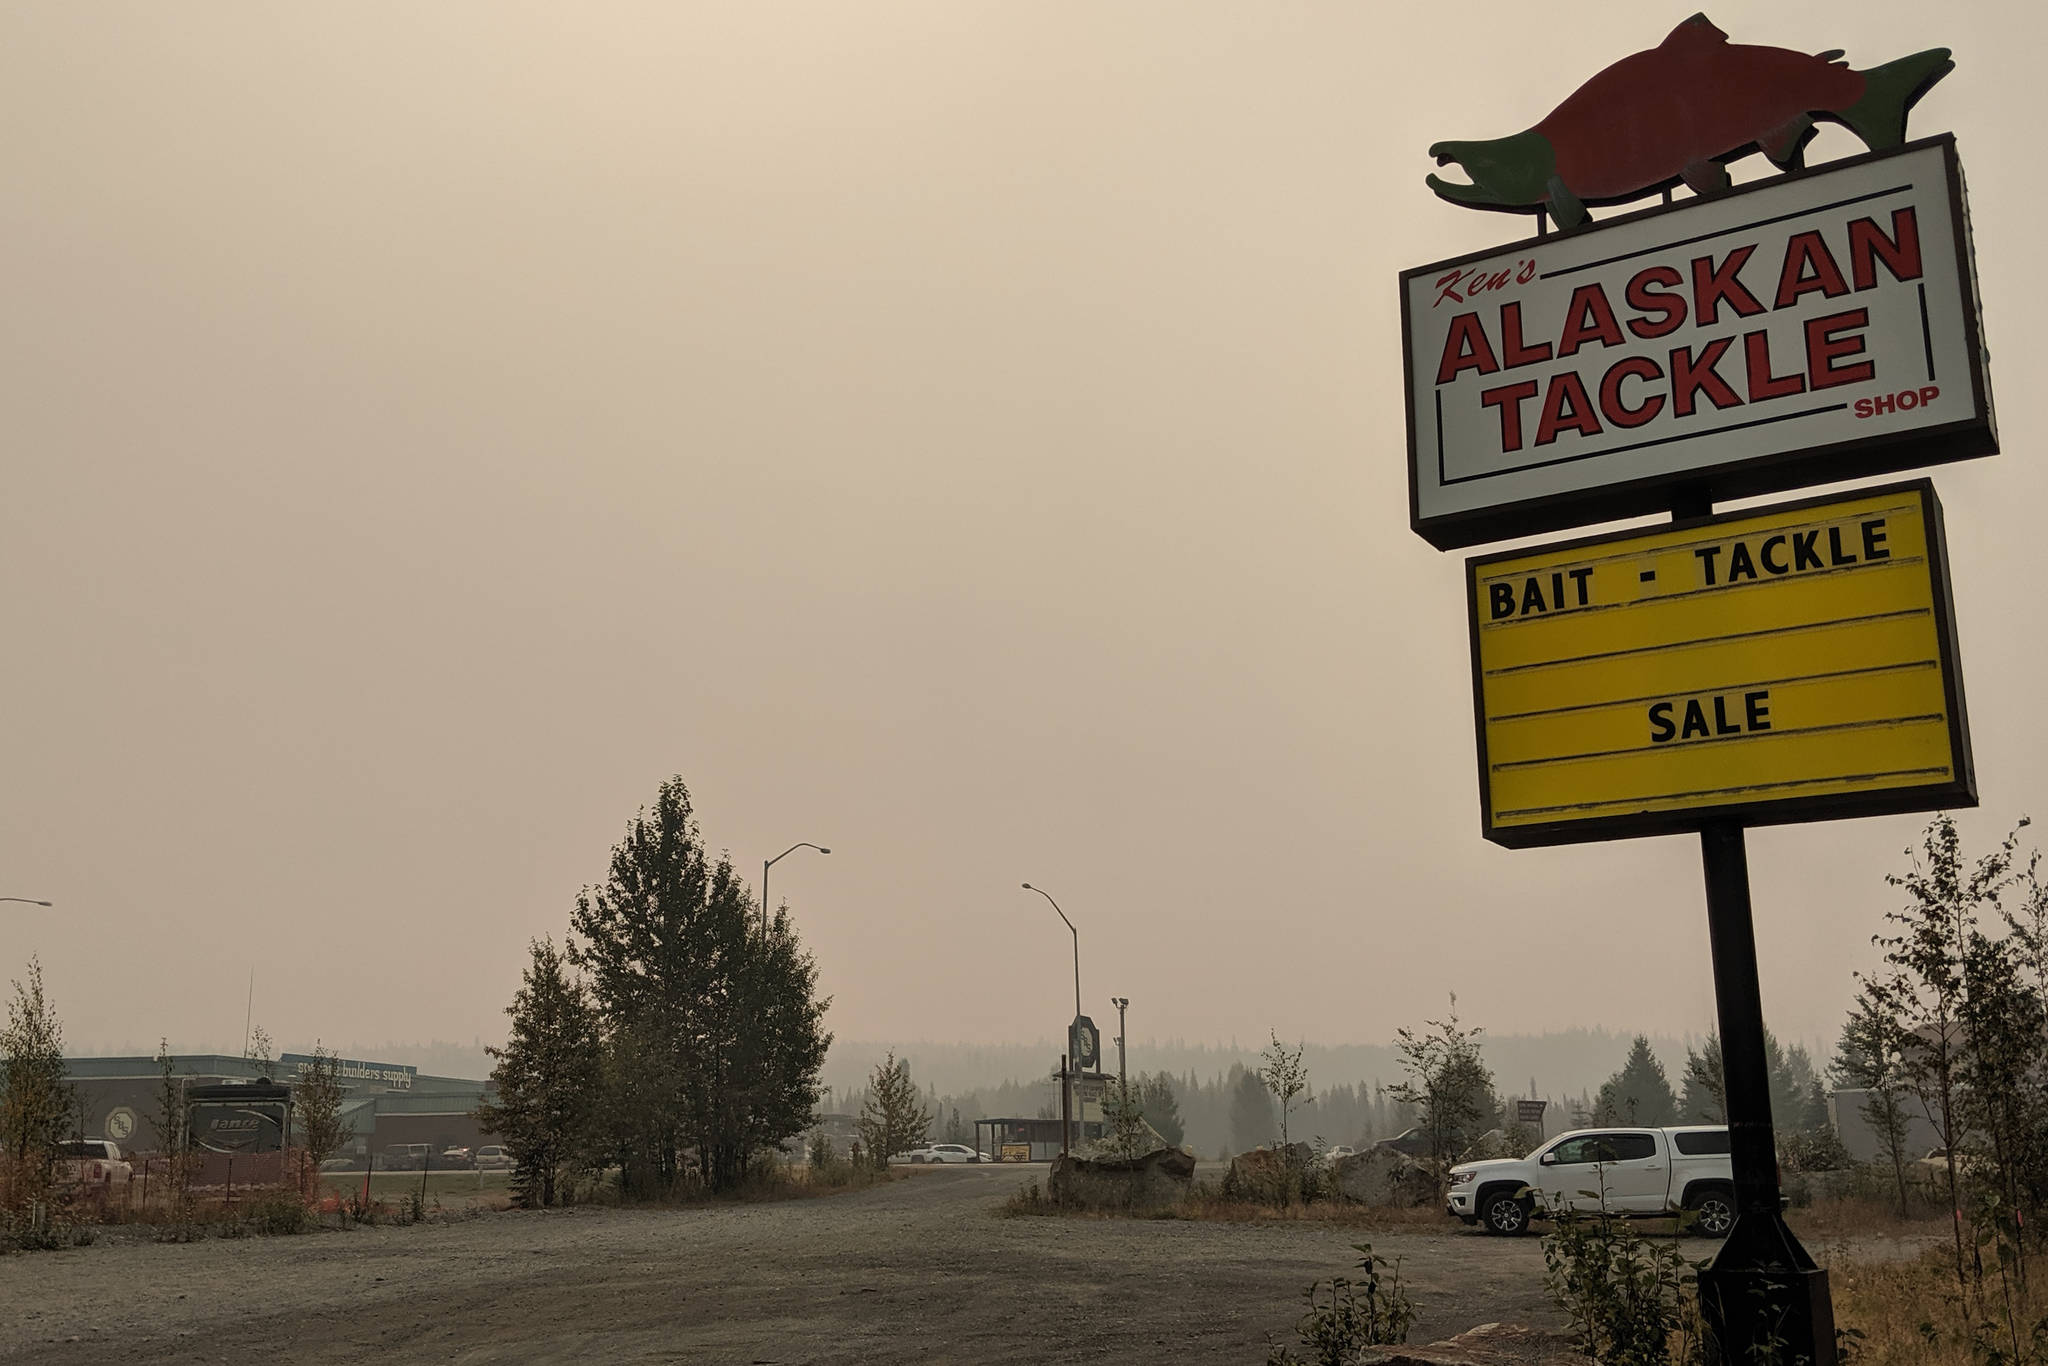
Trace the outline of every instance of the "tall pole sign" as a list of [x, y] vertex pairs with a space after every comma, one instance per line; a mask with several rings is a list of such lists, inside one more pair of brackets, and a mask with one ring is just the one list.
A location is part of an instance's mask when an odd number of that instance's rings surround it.
[[[1788, 1359], [1833, 1366], [1836, 1350], [1827, 1279], [1782, 1220], [1744, 836], [1746, 827], [1976, 805], [1976, 790], [1939, 501], [1928, 479], [1714, 516], [1713, 503], [1997, 453], [1962, 170], [1951, 136], [1906, 142], [1910, 109], [1954, 65], [1940, 48], [1857, 70], [1841, 57], [1738, 44], [1697, 14], [1651, 49], [1615, 62], [1527, 131], [1499, 139], [1439, 142], [1429, 152], [1466, 179], [1427, 178], [1453, 204], [1536, 216], [1536, 237], [1402, 273], [1412, 529], [1441, 550], [1667, 511], [1670, 525], [1473, 556], [1465, 569], [1483, 837], [1510, 848], [1692, 832], [1701, 842], [1738, 1220], [1699, 1281], [1715, 1349], [1732, 1364], [1773, 1338]], [[1800, 165], [1817, 118], [1849, 127], [1869, 152], [1810, 171]], [[1759, 152], [1786, 173], [1733, 189], [1726, 165]], [[1594, 222], [1590, 210], [1662, 194], [1664, 204]]]

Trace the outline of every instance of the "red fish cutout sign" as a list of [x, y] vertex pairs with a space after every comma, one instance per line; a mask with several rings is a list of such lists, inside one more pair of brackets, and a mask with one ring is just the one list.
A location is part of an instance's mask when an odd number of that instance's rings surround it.
[[1727, 163], [1760, 150], [1782, 169], [1797, 166], [1818, 117], [1845, 124], [1874, 152], [1903, 144], [1908, 113], [1921, 96], [1954, 68], [1949, 49], [1929, 49], [1865, 71], [1852, 70], [1837, 51], [1809, 55], [1782, 48], [1734, 44], [1702, 13], [1680, 23], [1658, 47], [1624, 58], [1600, 72], [1530, 130], [1497, 140], [1438, 142], [1429, 149], [1439, 165], [1457, 164], [1471, 180], [1468, 185], [1428, 176], [1428, 185], [1447, 202], [1518, 213], [1547, 210], [1561, 228], [1569, 230], [1587, 222], [1586, 204], [1620, 204], [1683, 183], [1703, 194], [1728, 186]]

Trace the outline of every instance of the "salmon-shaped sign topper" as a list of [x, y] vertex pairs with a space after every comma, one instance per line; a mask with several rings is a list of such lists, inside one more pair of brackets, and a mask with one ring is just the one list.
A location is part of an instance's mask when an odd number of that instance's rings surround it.
[[1457, 164], [1471, 180], [1468, 185], [1429, 175], [1429, 187], [1451, 203], [1514, 212], [1548, 211], [1561, 228], [1572, 229], [1587, 221], [1586, 204], [1619, 204], [1684, 183], [1700, 194], [1728, 187], [1727, 163], [1760, 150], [1782, 169], [1797, 166], [1818, 117], [1843, 123], [1876, 152], [1904, 142], [1907, 116], [1915, 102], [1954, 67], [1948, 49], [1929, 49], [1862, 72], [1850, 68], [1837, 50], [1811, 55], [1780, 48], [1734, 44], [1702, 13], [1681, 22], [1658, 47], [1620, 60], [1596, 75], [1532, 129], [1492, 141], [1441, 141], [1428, 149], [1440, 165]]

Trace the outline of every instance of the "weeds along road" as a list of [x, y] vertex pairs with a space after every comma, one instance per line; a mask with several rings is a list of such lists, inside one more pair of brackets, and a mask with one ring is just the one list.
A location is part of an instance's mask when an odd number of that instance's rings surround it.
[[1493, 1319], [1559, 1325], [1544, 1297], [1538, 1240], [1493, 1240], [1461, 1232], [1376, 1234], [1319, 1222], [1244, 1224], [997, 1216], [1003, 1199], [1044, 1168], [916, 1168], [907, 1179], [856, 1194], [782, 1203], [674, 1211], [594, 1209], [488, 1215], [447, 1224], [169, 1245], [136, 1243], [0, 1258], [0, 1361], [105, 1366], [109, 1361], [319, 1363], [767, 1362], [826, 1363], [1263, 1362], [1268, 1332], [1291, 1338], [1306, 1283], [1351, 1269], [1354, 1240], [1400, 1258], [1420, 1315], [1413, 1341], [1428, 1341]]

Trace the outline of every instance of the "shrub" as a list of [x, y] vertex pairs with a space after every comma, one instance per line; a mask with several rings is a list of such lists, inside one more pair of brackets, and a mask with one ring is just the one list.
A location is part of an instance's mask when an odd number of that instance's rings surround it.
[[311, 1220], [311, 1212], [296, 1190], [276, 1190], [263, 1194], [250, 1203], [246, 1217], [251, 1233], [261, 1233], [266, 1237], [288, 1237], [294, 1233], [304, 1233]]
[[1579, 1349], [1604, 1366], [1690, 1366], [1700, 1360], [1701, 1346], [1696, 1281], [1699, 1264], [1689, 1263], [1672, 1243], [1653, 1244], [1604, 1207], [1596, 1213], [1562, 1213], [1543, 1242], [1547, 1290], [1566, 1315]]
[[1401, 1283], [1399, 1258], [1392, 1261], [1390, 1274], [1383, 1280], [1381, 1270], [1384, 1260], [1376, 1257], [1369, 1243], [1351, 1245], [1362, 1255], [1357, 1264], [1360, 1276], [1313, 1281], [1304, 1294], [1309, 1309], [1296, 1326], [1297, 1339], [1312, 1354], [1299, 1357], [1290, 1347], [1274, 1345], [1267, 1358], [1268, 1366], [1349, 1366], [1366, 1346], [1405, 1343], [1415, 1317], [1414, 1305]]
[[1027, 1185], [1013, 1193], [1004, 1203], [1001, 1210], [1008, 1215], [1032, 1215], [1051, 1214], [1057, 1212], [1056, 1207], [1045, 1196], [1038, 1181], [1035, 1177]]

